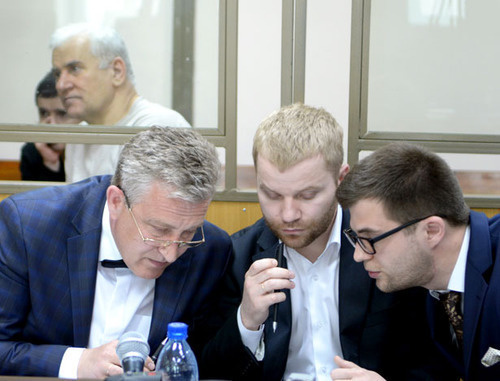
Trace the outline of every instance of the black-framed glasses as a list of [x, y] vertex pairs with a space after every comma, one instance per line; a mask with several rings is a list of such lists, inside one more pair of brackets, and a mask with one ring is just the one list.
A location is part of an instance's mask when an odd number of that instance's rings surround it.
[[144, 243], [149, 246], [159, 248], [165, 248], [173, 244], [177, 244], [179, 248], [187, 247], [189, 248], [196, 247], [204, 243], [205, 243], [205, 238], [203, 226], [200, 226], [200, 228], [202, 239], [194, 241], [187, 241], [165, 240], [161, 240], [145, 237], [142, 232], [136, 219], [129, 202], [127, 197], [124, 191], [120, 188], [124, 195], [127, 208], [133, 220]]
[[433, 215], [428, 216], [412, 220], [393, 229], [389, 231], [377, 236], [373, 238], [362, 237], [357, 235], [351, 228], [346, 229], [343, 231], [346, 237], [353, 246], [354, 248], [358, 244], [365, 253], [372, 255], [377, 254], [374, 245], [375, 243], [396, 233], [406, 228], [423, 220], [432, 216]]

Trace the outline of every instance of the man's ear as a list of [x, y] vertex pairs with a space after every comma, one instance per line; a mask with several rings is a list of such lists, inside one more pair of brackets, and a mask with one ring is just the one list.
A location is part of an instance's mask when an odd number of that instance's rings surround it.
[[446, 231], [446, 224], [444, 219], [438, 216], [432, 216], [422, 221], [422, 225], [424, 230], [425, 235], [425, 239], [428, 245], [432, 248], [436, 247], [442, 240], [445, 235]]
[[112, 81], [115, 86], [119, 86], [125, 82], [126, 81], [127, 73], [127, 69], [124, 60], [120, 57], [115, 57], [112, 61], [110, 65], [110, 67], [112, 71]]
[[106, 194], [109, 212], [110, 214], [110, 218], [114, 220], [126, 209], [126, 205], [124, 193], [121, 189], [114, 185], [110, 185], [107, 189]]
[[344, 179], [348, 172], [349, 172], [350, 168], [348, 164], [343, 164], [340, 169], [339, 172], [339, 184]]

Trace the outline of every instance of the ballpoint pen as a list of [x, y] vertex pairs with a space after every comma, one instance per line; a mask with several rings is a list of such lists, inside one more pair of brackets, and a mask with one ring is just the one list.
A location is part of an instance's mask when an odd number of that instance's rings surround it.
[[[284, 244], [280, 243], [277, 248], [277, 255], [278, 267], [282, 267], [282, 263]], [[273, 333], [276, 331], [278, 323], [277, 324], [278, 303], [274, 304], [273, 319], [272, 327], [273, 329]]]
[[168, 337], [165, 337], [165, 338], [160, 344], [151, 358], [155, 364], [156, 364], [159, 355], [161, 351], [165, 345], [168, 339]]

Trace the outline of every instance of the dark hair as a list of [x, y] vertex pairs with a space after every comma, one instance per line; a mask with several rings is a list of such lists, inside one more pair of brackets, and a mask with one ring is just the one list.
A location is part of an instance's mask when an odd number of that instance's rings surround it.
[[391, 143], [379, 149], [356, 164], [346, 176], [337, 189], [336, 194], [338, 201], [343, 208], [349, 208], [361, 200], [368, 199], [380, 201], [388, 217], [398, 222], [403, 223], [429, 215], [438, 215], [444, 218], [453, 226], [468, 224], [469, 209], [465, 202], [461, 188], [455, 175], [446, 162], [436, 154], [420, 146], [403, 143]]
[[56, 80], [54, 75], [52, 71], [49, 71], [38, 84], [36, 88], [35, 97], [35, 104], [39, 96], [40, 97], [45, 98], [55, 98], [58, 94], [56, 88]]

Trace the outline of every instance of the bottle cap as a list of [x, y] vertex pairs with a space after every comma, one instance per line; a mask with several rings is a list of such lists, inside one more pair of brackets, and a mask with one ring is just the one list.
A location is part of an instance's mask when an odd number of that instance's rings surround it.
[[188, 336], [187, 331], [188, 327], [187, 324], [180, 322], [173, 322], [168, 324], [168, 326], [167, 335], [169, 339], [178, 339], [182, 340], [187, 338]]

